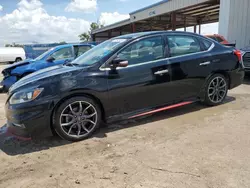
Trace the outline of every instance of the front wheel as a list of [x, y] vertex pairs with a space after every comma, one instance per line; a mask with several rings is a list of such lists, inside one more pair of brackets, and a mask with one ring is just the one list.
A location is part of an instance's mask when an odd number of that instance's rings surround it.
[[214, 74], [208, 81], [206, 87], [205, 99], [204, 102], [206, 105], [213, 106], [220, 104], [224, 101], [227, 95], [228, 89], [228, 82], [226, 78], [221, 74]]
[[56, 111], [54, 117], [54, 123], [53, 125], [55, 130], [60, 137], [66, 140], [71, 141], [79, 141], [89, 137], [93, 134], [94, 131], [98, 129], [101, 123], [101, 111], [97, 103], [91, 99], [86, 97], [74, 97], [72, 98], [67, 100], [59, 106], [59, 107]]

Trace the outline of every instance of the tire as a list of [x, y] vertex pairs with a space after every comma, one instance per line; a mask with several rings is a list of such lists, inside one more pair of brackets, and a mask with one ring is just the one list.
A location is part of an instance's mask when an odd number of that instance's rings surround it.
[[[209, 106], [215, 106], [221, 104], [225, 99], [227, 95], [228, 89], [228, 80], [221, 74], [214, 74], [209, 78], [205, 87], [205, 101], [204, 99], [203, 103]], [[218, 83], [219, 85], [216, 84]]]
[[93, 100], [87, 97], [74, 97], [67, 100], [60, 105], [57, 109], [54, 114], [53, 121], [53, 126], [57, 134], [62, 138], [69, 141], [80, 141], [85, 139], [91, 136], [100, 126], [102, 121], [101, 117], [102, 117], [101, 111], [99, 105]]
[[18, 57], [19, 58], [16, 58], [15, 62], [19, 62], [22, 61], [22, 58]]

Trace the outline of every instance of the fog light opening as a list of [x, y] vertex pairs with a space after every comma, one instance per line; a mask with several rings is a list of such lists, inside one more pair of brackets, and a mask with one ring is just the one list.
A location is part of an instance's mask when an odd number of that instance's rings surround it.
[[26, 128], [24, 124], [20, 124], [12, 123], [14, 126], [22, 128]]

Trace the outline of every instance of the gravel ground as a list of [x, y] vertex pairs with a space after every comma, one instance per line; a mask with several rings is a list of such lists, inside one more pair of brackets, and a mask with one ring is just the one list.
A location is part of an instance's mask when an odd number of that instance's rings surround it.
[[4, 125], [0, 130], [0, 187], [6, 188], [11, 187], [33, 188], [42, 187], [67, 187], [76, 188], [80, 187], [93, 188], [215, 188], [237, 188], [250, 187], [250, 136], [250, 84], [250, 80], [246, 80], [244, 84], [230, 92], [226, 102], [219, 106], [207, 108], [197, 103], [160, 113], [137, 120], [133, 120], [110, 125], [101, 129], [93, 138], [77, 143], [71, 143], [60, 139], [56, 137], [30, 141], [21, 141], [5, 134], [4, 102], [6, 98], [5, 94], [0, 94], [0, 125]]

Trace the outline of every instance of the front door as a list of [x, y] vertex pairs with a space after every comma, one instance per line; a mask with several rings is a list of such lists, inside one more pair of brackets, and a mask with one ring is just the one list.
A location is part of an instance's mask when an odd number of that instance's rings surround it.
[[208, 77], [212, 70], [210, 47], [214, 44], [211, 42], [206, 40], [206, 46], [199, 38], [189, 35], [183, 35], [169, 34], [167, 37], [169, 61], [169, 71], [171, 72], [172, 92], [175, 93], [177, 100], [181, 99], [185, 99], [198, 96], [201, 89], [204, 84], [206, 78]]
[[133, 42], [118, 53], [118, 58], [128, 61], [128, 66], [124, 68], [118, 68], [115, 70], [108, 70], [108, 81], [110, 104], [107, 113], [108, 116], [130, 112], [156, 106], [161, 105], [171, 100], [171, 91], [168, 89], [170, 84], [170, 80], [168, 60], [165, 57], [165, 43], [163, 37], [160, 35], [141, 39]]

